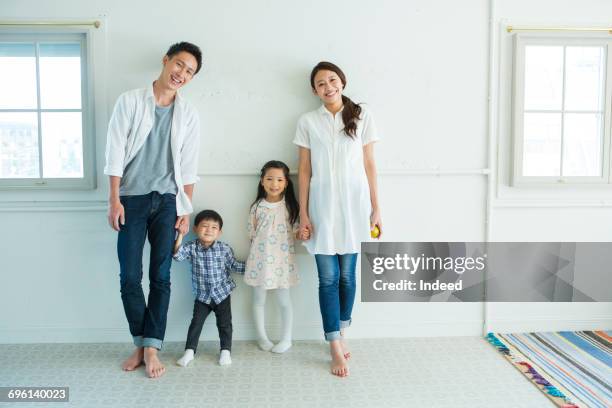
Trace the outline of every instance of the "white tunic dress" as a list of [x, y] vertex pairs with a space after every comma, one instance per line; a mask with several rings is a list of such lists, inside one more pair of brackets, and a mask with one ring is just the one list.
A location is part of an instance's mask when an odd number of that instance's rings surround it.
[[303, 114], [298, 121], [296, 134], [293, 144], [310, 149], [312, 171], [309, 192], [308, 213], [315, 233], [304, 244], [310, 254], [323, 254], [328, 255], [354, 253], [360, 252], [360, 243], [370, 239], [370, 224], [371, 204], [369, 187], [364, 165], [363, 146], [379, 140], [371, 114], [363, 106], [360, 119], [357, 123], [356, 138], [350, 138], [345, 134], [341, 111], [334, 115], [323, 106], [316, 110]]

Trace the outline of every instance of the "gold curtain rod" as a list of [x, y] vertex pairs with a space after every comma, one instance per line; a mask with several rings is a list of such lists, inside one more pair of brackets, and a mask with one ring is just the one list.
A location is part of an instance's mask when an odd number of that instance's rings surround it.
[[0, 22], [0, 26], [93, 26], [98, 29], [101, 25], [101, 21], [95, 20], [97, 21], [72, 21], [74, 22], [66, 21], [61, 21], [55, 22], [51, 21], [27, 22], [1, 21]]
[[589, 27], [521, 27], [507, 26], [506, 28], [507, 32], [518, 31], [558, 31], [581, 32], [606, 32], [612, 35], [612, 27], [605, 28]]

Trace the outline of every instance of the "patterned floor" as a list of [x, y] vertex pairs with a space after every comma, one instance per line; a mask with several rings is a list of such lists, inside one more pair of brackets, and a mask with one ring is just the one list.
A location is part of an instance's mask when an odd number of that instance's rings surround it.
[[12, 404], [17, 407], [141, 407], [315, 407], [330, 406], [373, 407], [459, 407], [542, 408], [553, 407], [552, 403], [502, 358], [480, 337], [449, 337], [444, 338], [371, 339], [350, 341], [353, 356], [350, 378], [340, 379], [328, 374], [327, 346], [322, 342], [304, 341], [294, 343], [294, 347], [282, 356], [260, 351], [250, 342], [234, 342], [232, 355], [233, 365], [226, 367], [216, 365], [218, 343], [206, 342], [201, 344], [195, 361], [185, 369], [173, 364], [180, 355], [184, 344], [167, 343], [160, 357], [169, 369], [162, 378], [155, 380], [147, 379], [142, 368], [135, 372], [123, 373], [118, 365], [131, 351], [130, 344], [30, 344], [0, 345], [0, 386], [70, 386], [70, 403]]

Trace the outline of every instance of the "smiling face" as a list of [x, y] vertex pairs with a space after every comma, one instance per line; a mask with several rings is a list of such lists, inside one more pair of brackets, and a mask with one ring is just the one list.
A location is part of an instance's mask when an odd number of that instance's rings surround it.
[[201, 243], [207, 246], [213, 243], [221, 234], [221, 229], [218, 222], [214, 220], [210, 219], [202, 219], [194, 228], [194, 232], [198, 237]]
[[341, 79], [334, 71], [326, 70], [319, 70], [314, 77], [314, 87], [313, 91], [321, 100], [326, 105], [334, 105], [340, 103], [344, 86]]
[[262, 178], [261, 183], [266, 193], [266, 200], [271, 202], [275, 202], [281, 200], [287, 186], [287, 180], [283, 170], [279, 168], [269, 168], [266, 172]]
[[165, 87], [175, 91], [177, 90], [189, 82], [194, 76], [198, 66], [196, 58], [191, 54], [185, 51], [182, 51], [170, 57], [164, 55], [163, 62], [164, 67], [160, 76], [161, 84]]

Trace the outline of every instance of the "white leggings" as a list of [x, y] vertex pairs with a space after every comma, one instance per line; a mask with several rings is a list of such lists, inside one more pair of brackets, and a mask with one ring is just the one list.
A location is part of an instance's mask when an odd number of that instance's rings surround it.
[[[281, 319], [282, 323], [281, 328], [281, 336], [280, 341], [291, 341], [292, 337], [292, 322], [293, 318], [292, 307], [290, 296], [290, 291], [287, 287], [286, 289], [276, 289], [277, 299], [281, 314]], [[253, 307], [254, 319], [259, 340], [268, 340], [265, 328], [264, 310], [267, 294], [267, 290], [260, 286], [253, 288]]]

